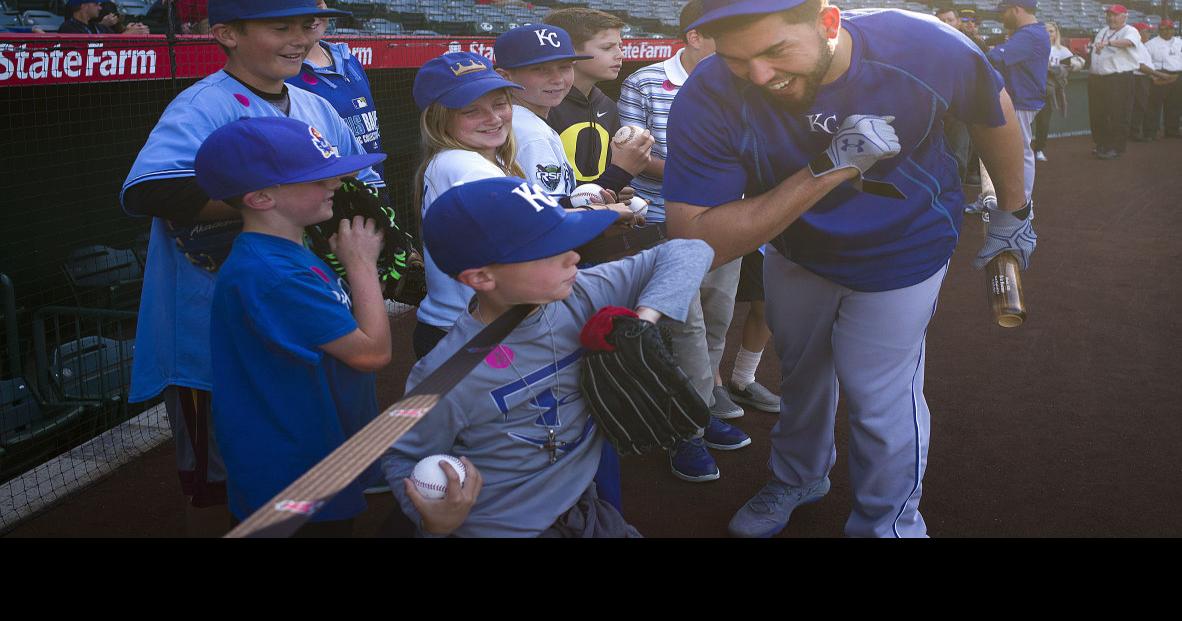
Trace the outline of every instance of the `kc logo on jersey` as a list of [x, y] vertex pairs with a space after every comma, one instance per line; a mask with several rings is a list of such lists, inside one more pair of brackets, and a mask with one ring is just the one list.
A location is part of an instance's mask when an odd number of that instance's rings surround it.
[[542, 46], [548, 45], [557, 48], [561, 47], [561, 45], [556, 32], [546, 29], [540, 29], [534, 31], [539, 41], [539, 45]]
[[821, 132], [829, 134], [835, 134], [837, 130], [837, 118], [835, 114], [827, 115], [821, 113], [817, 114], [810, 114], [806, 115], [811, 132], [816, 133]]
[[309, 132], [312, 138], [312, 143], [320, 152], [325, 159], [340, 157], [337, 148], [330, 143], [315, 127], [309, 126]]

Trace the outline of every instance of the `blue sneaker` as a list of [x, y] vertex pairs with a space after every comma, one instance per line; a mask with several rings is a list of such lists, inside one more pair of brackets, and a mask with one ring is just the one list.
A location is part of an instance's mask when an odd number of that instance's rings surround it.
[[719, 450], [735, 450], [751, 444], [751, 438], [741, 430], [712, 416], [703, 436], [703, 442], [707, 447]]
[[791, 514], [796, 507], [817, 501], [827, 494], [831, 486], [827, 477], [818, 482], [806, 487], [793, 487], [774, 479], [770, 481], [734, 515], [728, 526], [728, 531], [733, 537], [748, 538], [768, 538], [777, 534], [787, 526]]
[[670, 455], [670, 465], [673, 474], [680, 479], [690, 482], [703, 482], [717, 480], [720, 476], [720, 471], [701, 438], [679, 442]]

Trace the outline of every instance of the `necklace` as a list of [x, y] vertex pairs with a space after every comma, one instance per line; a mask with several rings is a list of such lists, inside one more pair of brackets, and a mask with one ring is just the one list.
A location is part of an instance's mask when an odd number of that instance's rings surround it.
[[[555, 387], [553, 392], [555, 421], [558, 425], [549, 425], [542, 418], [542, 425], [547, 429], [547, 439], [537, 448], [549, 451], [549, 463], [554, 464], [557, 460], [557, 451], [566, 446], [567, 442], [556, 440], [556, 427], [561, 425], [560, 399], [562, 398], [561, 380], [553, 325], [547, 313], [549, 305], [543, 305], [540, 309], [543, 318], [547, 323], [550, 339], [555, 380]], [[505, 355], [506, 360], [522, 382], [533, 403], [540, 407], [545, 407], [531, 388], [529, 382], [518, 368], [510, 355]], [[484, 325], [488, 325], [477, 302], [475, 308], [476, 318]]]

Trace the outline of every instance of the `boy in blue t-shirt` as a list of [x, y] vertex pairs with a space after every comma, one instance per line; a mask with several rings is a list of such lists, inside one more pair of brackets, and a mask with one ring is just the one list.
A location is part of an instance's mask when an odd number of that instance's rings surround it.
[[[332, 218], [332, 198], [341, 178], [382, 161], [384, 154], [342, 156], [316, 127], [286, 117], [244, 118], [213, 131], [196, 153], [196, 181], [212, 199], [224, 201], [240, 210], [244, 226], [219, 274], [213, 295], [210, 325], [213, 383], [212, 411], [216, 438], [226, 464], [228, 504], [235, 519], [243, 520], [342, 443], [358, 419], [371, 420], [377, 412], [374, 372], [389, 363], [391, 352], [389, 325], [376, 269], [383, 238], [374, 221], [359, 217], [342, 221], [329, 244], [349, 275], [342, 278], [303, 245], [304, 227]], [[360, 480], [350, 485], [317, 514], [306, 534], [349, 536], [353, 517], [366, 508]]]

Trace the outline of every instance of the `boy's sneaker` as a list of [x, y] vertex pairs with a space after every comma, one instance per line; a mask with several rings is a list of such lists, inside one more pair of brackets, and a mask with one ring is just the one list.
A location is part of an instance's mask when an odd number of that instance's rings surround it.
[[714, 417], [710, 417], [710, 421], [703, 436], [703, 442], [707, 447], [719, 450], [735, 450], [751, 444], [751, 438], [743, 431]]
[[791, 514], [796, 507], [817, 501], [827, 494], [831, 486], [827, 477], [812, 485], [805, 487], [793, 487], [774, 479], [770, 481], [734, 515], [728, 526], [729, 533], [734, 537], [749, 538], [767, 538], [776, 535], [786, 527]]
[[770, 413], [780, 413], [780, 398], [768, 389], [757, 382], [753, 382], [744, 388], [740, 388], [732, 383], [728, 383], [728, 389], [731, 396], [736, 403], [750, 405], [759, 410]]
[[715, 404], [709, 408], [711, 416], [721, 419], [730, 419], [742, 417], [744, 414], [744, 410], [732, 401], [727, 390], [721, 386], [714, 386], [713, 393]]
[[690, 482], [703, 482], [716, 480], [720, 477], [720, 473], [714, 460], [705, 446], [702, 438], [697, 438], [692, 440], [679, 442], [670, 456], [670, 465], [673, 474], [680, 479]]
[[1048, 161], [1048, 159], [1043, 151], [1035, 151], [1035, 158], [1037, 161], [1044, 162]]

